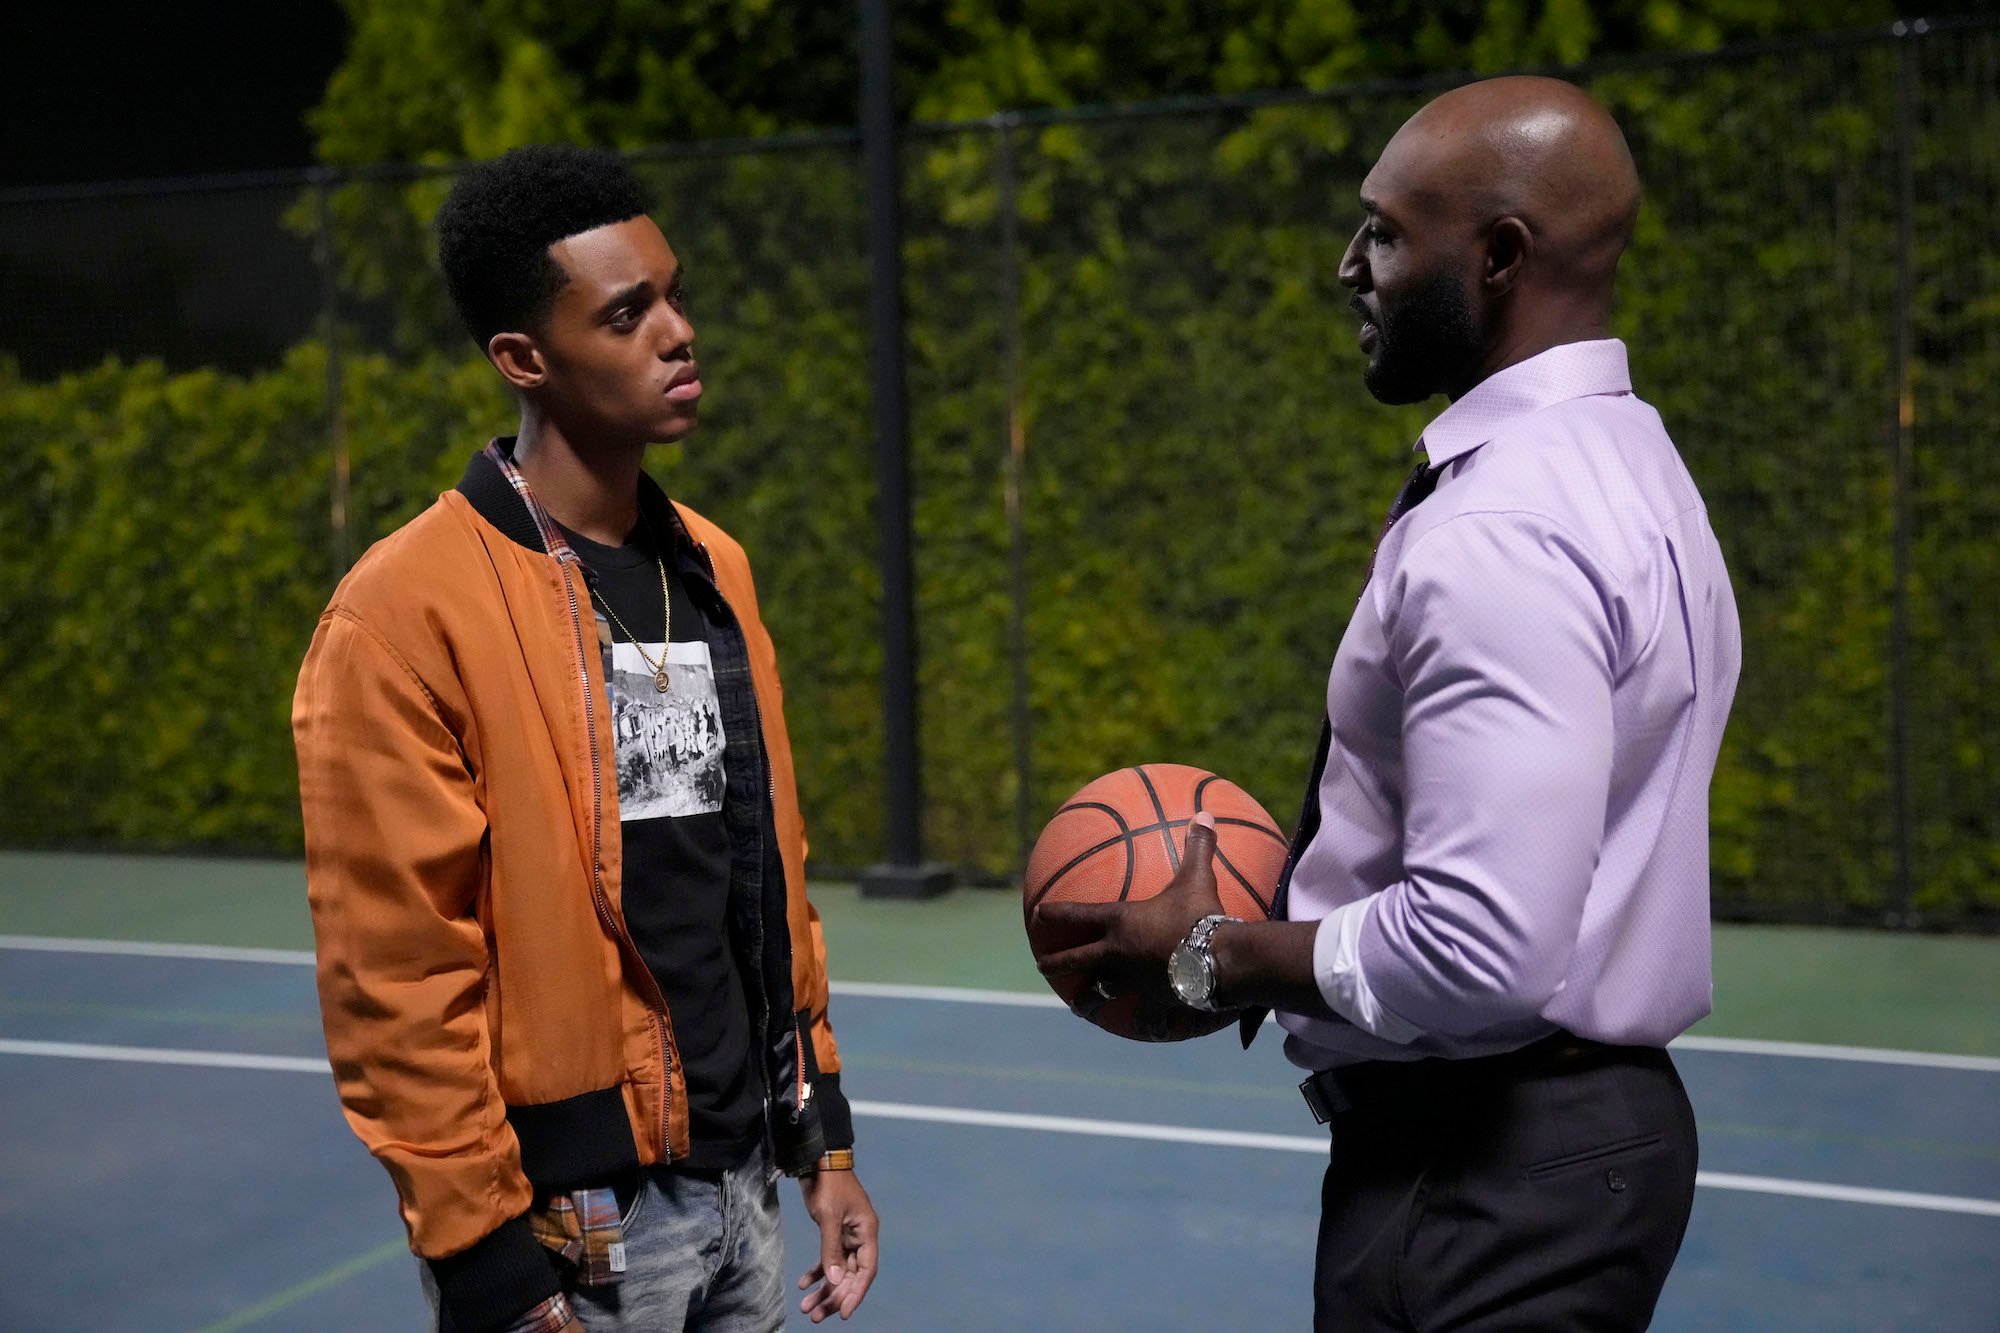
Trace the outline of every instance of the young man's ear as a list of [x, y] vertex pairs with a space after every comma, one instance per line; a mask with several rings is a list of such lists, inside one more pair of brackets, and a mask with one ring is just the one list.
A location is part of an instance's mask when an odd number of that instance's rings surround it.
[[518, 332], [503, 332], [495, 335], [488, 342], [486, 350], [490, 361], [508, 382], [517, 389], [528, 390], [538, 388], [546, 379], [547, 369], [543, 358], [531, 335]]

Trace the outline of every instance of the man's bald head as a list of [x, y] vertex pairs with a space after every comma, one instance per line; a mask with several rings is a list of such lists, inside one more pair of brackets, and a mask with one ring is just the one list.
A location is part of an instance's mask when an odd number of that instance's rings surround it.
[[1476, 83], [1447, 92], [1418, 111], [1388, 143], [1370, 180], [1379, 175], [1478, 226], [1508, 215], [1519, 217], [1535, 235], [1538, 260], [1551, 269], [1550, 278], [1582, 283], [1603, 282], [1607, 291], [1619, 257], [1630, 238], [1641, 200], [1638, 174], [1620, 128], [1605, 109], [1575, 85], [1544, 77], [1510, 76]]
[[1582, 90], [1557, 79], [1514, 76], [1483, 81], [1447, 92], [1418, 111], [1392, 138], [1361, 187], [1368, 219], [1343, 260], [1341, 279], [1357, 289], [1365, 343], [1373, 332], [1381, 347], [1368, 375], [1371, 389], [1396, 401], [1412, 401], [1439, 391], [1455, 395], [1495, 370], [1559, 343], [1604, 336], [1618, 261], [1630, 238], [1641, 198], [1638, 176], [1623, 135], [1607, 111]]

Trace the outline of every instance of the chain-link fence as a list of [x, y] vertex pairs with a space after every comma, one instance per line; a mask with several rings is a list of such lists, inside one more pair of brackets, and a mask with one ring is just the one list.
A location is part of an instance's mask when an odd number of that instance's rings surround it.
[[[1407, 115], [1450, 80], [1160, 106], [1020, 114], [911, 132], [904, 147], [905, 241], [927, 853], [999, 877], [1011, 872], [1039, 821], [1069, 791], [1105, 768], [1155, 759], [1194, 762], [1231, 775], [1288, 819], [1308, 766], [1326, 668], [1361, 580], [1370, 537], [1430, 408], [1386, 410], [1366, 396], [1336, 268], [1372, 156]], [[1617, 111], [1648, 183], [1639, 236], [1623, 267], [1617, 329], [1709, 501], [1743, 615], [1746, 666], [1713, 796], [1716, 908], [1732, 917], [1992, 928], [2000, 913], [2000, 549], [2000, 255], [2000, 26], [1974, 21], [1569, 71]], [[444, 302], [426, 228], [449, 174], [389, 169], [0, 196], [0, 607], [0, 735], [10, 768], [0, 842], [293, 849], [299, 840], [287, 714], [297, 661], [338, 571], [431, 498], [514, 412]], [[854, 135], [831, 133], [635, 154], [689, 277], [709, 393], [701, 432], [654, 457], [664, 483], [744, 538], [787, 669], [788, 707], [817, 860], [831, 867], [875, 860], [884, 826], [862, 190]]]

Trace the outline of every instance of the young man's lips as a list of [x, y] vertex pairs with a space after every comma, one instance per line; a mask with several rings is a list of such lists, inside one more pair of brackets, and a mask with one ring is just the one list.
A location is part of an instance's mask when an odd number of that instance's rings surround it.
[[1367, 352], [1372, 352], [1379, 337], [1377, 325], [1372, 321], [1364, 319], [1360, 324], [1357, 334], [1357, 339], [1362, 351]]
[[698, 399], [704, 390], [700, 378], [688, 378], [671, 384], [666, 391], [666, 396], [673, 401], [690, 402]]

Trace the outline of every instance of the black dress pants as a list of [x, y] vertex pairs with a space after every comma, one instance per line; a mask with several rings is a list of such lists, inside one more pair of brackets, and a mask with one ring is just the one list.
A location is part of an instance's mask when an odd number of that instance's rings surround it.
[[1566, 1037], [1493, 1059], [1368, 1065], [1336, 1075], [1352, 1104], [1332, 1117], [1331, 1161], [1324, 1180], [1315, 1272], [1315, 1333], [1357, 1330], [1525, 1332], [1645, 1329], [1682, 1240], [1693, 1201], [1698, 1144], [1691, 1106], [1669, 1056], [1658, 1049], [1607, 1047]]

